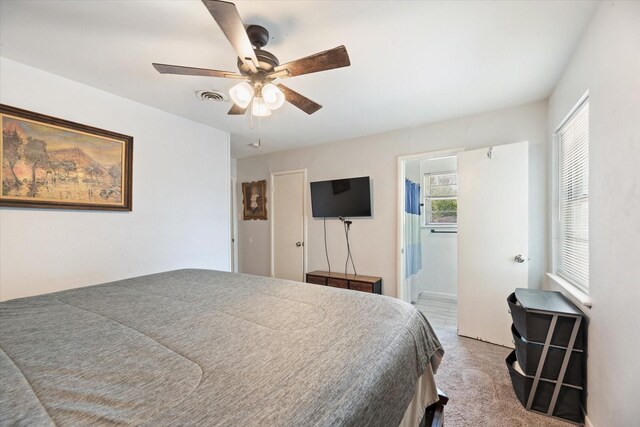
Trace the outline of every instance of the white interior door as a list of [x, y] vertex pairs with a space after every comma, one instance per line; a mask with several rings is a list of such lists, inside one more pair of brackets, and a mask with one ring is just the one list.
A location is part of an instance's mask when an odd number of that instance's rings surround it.
[[[458, 334], [510, 347], [512, 338], [510, 330], [511, 319], [505, 298], [517, 287], [528, 287], [528, 142], [522, 142], [483, 149], [463, 152], [458, 155], [458, 177], [459, 187], [458, 210]], [[519, 255], [522, 262], [515, 260]]]
[[304, 207], [306, 183], [306, 171], [272, 173], [272, 277], [300, 281], [304, 281], [305, 255], [304, 245], [305, 227], [305, 211]]

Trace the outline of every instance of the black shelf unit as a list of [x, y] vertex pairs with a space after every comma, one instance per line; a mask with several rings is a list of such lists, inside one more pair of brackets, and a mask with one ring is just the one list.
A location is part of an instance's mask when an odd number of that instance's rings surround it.
[[[516, 396], [526, 409], [578, 424], [583, 424], [582, 403], [585, 391], [584, 370], [585, 362], [586, 326], [583, 313], [559, 292], [544, 291], [518, 288], [507, 299], [513, 321], [512, 332], [515, 349], [506, 359], [507, 364]], [[517, 360], [520, 371], [513, 366]]]

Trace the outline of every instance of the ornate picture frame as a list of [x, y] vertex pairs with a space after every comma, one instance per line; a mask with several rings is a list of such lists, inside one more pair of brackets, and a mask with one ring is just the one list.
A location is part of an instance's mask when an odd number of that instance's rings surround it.
[[89, 210], [132, 210], [132, 173], [133, 137], [5, 105], [0, 104], [0, 125], [2, 132], [0, 139], [0, 182], [2, 186], [0, 194], [0, 206]]
[[267, 212], [266, 205], [267, 201], [266, 194], [266, 180], [257, 181], [248, 183], [242, 183], [243, 201], [243, 220], [267, 220]]

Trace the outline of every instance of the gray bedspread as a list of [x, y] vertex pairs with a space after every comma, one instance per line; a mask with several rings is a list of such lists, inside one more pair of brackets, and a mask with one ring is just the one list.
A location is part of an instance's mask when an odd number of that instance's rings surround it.
[[416, 380], [430, 363], [435, 372], [443, 352], [427, 320], [414, 307], [390, 297], [268, 278], [205, 270], [180, 270], [0, 303], [0, 425], [91, 425], [113, 423], [131, 425], [302, 426], [397, 426], [411, 398]]

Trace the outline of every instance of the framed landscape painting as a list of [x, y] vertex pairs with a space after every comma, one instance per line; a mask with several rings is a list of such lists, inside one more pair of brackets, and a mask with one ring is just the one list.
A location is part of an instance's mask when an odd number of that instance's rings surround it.
[[0, 124], [2, 128], [0, 143], [0, 156], [2, 167], [0, 173], [2, 188], [0, 196], [0, 206], [71, 209], [132, 211], [132, 168], [133, 138], [128, 136], [0, 104]]

